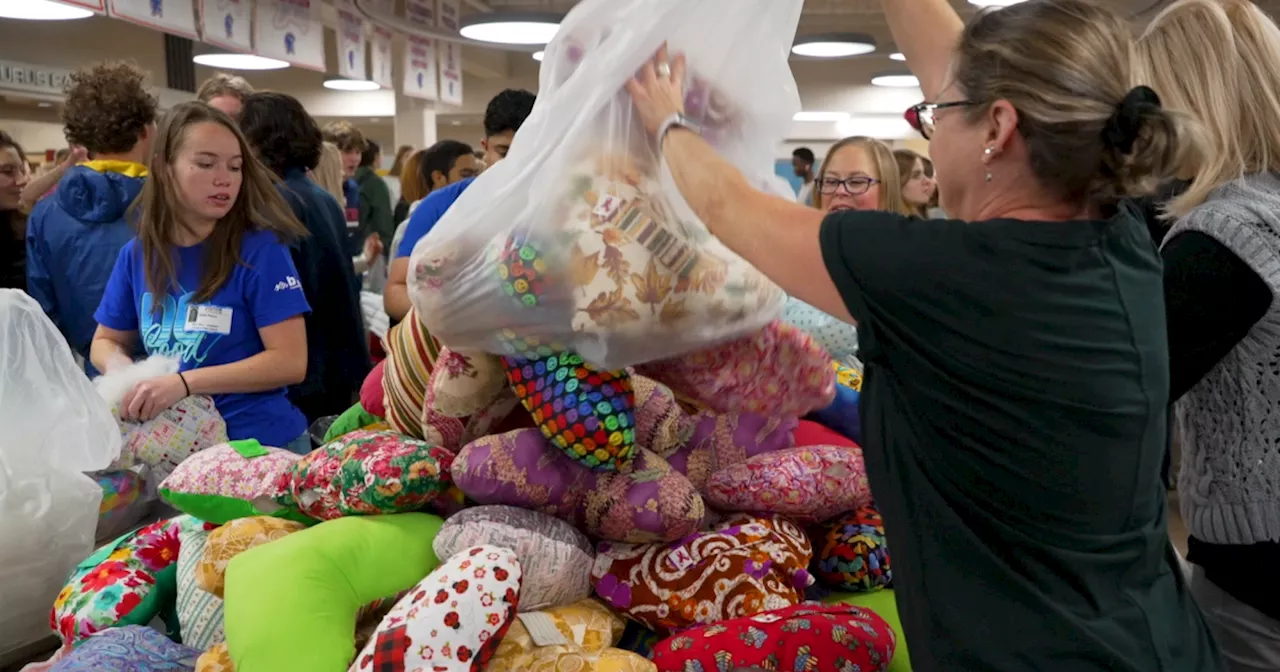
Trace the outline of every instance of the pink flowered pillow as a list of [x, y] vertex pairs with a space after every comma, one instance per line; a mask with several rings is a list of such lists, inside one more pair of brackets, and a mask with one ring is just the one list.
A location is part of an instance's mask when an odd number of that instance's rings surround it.
[[454, 556], [421, 581], [392, 608], [350, 668], [350, 672], [386, 672], [440, 670], [484, 670], [516, 615], [522, 576], [521, 566], [514, 551], [494, 546], [478, 546]]
[[287, 511], [272, 500], [276, 479], [301, 458], [297, 455], [279, 448], [263, 447], [254, 439], [219, 445], [199, 452], [183, 461], [159, 486], [159, 494], [172, 506], [203, 521], [220, 524], [239, 518], [261, 515], [288, 515]]
[[835, 394], [835, 373], [826, 350], [803, 330], [782, 321], [775, 321], [753, 335], [713, 348], [692, 353], [681, 357], [653, 362], [636, 367], [637, 372], [667, 385], [675, 392], [709, 409], [722, 412], [753, 412], [774, 417], [801, 417], [831, 404]]
[[710, 505], [719, 510], [780, 514], [804, 523], [821, 521], [871, 503], [871, 495], [861, 449], [855, 446], [810, 446], [789, 449], [757, 456], [716, 472], [708, 482], [704, 493]]

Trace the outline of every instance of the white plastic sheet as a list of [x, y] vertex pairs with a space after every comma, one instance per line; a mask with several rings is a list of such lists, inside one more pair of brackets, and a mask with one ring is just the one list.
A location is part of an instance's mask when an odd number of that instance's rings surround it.
[[585, 0], [570, 12], [545, 54], [537, 104], [516, 137], [508, 157], [478, 178], [426, 237], [416, 244], [409, 267], [409, 294], [419, 316], [433, 336], [454, 349], [533, 357], [561, 350], [574, 350], [592, 363], [612, 369], [701, 349], [757, 330], [778, 316], [784, 296], [777, 286], [712, 236], [678, 193], [657, 152], [657, 143], [640, 124], [624, 85], [664, 42], [688, 58], [685, 112], [703, 125], [703, 136], [756, 186], [774, 185], [774, 156], [800, 106], [788, 59], [803, 1], [797, 0]]
[[122, 441], [116, 422], [82, 369], [77, 366], [68, 345], [34, 300], [17, 290], [0, 290], [0, 655], [50, 634], [48, 616], [54, 600], [74, 566], [92, 552], [102, 490], [85, 472], [104, 469], [119, 456]]

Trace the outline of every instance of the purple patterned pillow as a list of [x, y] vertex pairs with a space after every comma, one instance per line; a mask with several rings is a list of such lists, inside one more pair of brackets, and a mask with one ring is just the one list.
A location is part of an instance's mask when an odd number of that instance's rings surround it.
[[685, 416], [680, 433], [683, 439], [677, 450], [664, 456], [674, 470], [685, 475], [699, 493], [703, 492], [709, 479], [716, 471], [742, 463], [754, 456], [775, 452], [793, 447], [795, 431], [799, 424], [797, 418], [770, 418], [754, 413], [719, 413], [712, 411], [703, 411], [693, 416]]
[[175, 643], [154, 629], [144, 626], [132, 625], [108, 629], [90, 636], [78, 645], [71, 654], [57, 662], [50, 668], [50, 672], [188, 672], [194, 668], [201, 652]]
[[525, 429], [483, 438], [465, 446], [454, 461], [452, 471], [455, 483], [467, 496], [482, 504], [500, 504], [530, 509], [560, 518], [599, 538], [628, 543], [647, 543], [676, 540], [697, 530], [706, 513], [703, 501], [687, 478], [674, 470], [669, 463], [648, 450], [640, 449], [629, 473], [595, 472], [569, 458], [553, 446], [535, 429]]

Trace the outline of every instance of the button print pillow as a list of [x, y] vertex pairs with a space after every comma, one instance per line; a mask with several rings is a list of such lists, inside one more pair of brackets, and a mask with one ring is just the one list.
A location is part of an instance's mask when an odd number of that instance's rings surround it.
[[860, 448], [843, 446], [805, 446], [752, 457], [741, 464], [729, 466], [712, 475], [705, 489], [706, 500], [717, 510], [782, 514], [804, 523], [821, 521], [870, 503], [871, 493]]
[[597, 560], [592, 572], [595, 591], [605, 603], [657, 632], [666, 633], [794, 605], [802, 601], [805, 590], [813, 581], [808, 571], [813, 549], [802, 530], [780, 517], [754, 517], [737, 513], [711, 528], [670, 544], [633, 545], [602, 542], [597, 548]]
[[821, 547], [815, 558], [814, 572], [818, 579], [833, 589], [856, 593], [876, 591], [890, 585], [892, 578], [890, 559], [881, 515], [873, 506], [868, 505], [834, 519], [823, 526], [824, 534]]
[[477, 546], [451, 558], [426, 577], [392, 608], [350, 668], [350, 672], [416, 672], [420, 670], [484, 670], [516, 615], [522, 572], [515, 553], [507, 549], [491, 546]]

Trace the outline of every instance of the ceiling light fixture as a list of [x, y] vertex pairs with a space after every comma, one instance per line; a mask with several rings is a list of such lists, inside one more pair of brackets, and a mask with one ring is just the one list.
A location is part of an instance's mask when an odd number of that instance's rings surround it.
[[545, 52], [543, 51], [537, 51], [532, 54], [532, 57], [535, 61], [542, 62], [544, 58]]
[[331, 79], [325, 81], [322, 85], [326, 88], [341, 91], [373, 91], [381, 88], [377, 83], [367, 80], [339, 79]]
[[228, 53], [199, 54], [192, 58], [196, 64], [212, 68], [235, 70], [252, 70], [256, 71], [284, 69], [290, 67], [289, 63], [285, 61], [257, 56], [250, 54]]
[[793, 120], [799, 122], [839, 122], [844, 121], [850, 118], [850, 114], [846, 112], [830, 111], [801, 111], [794, 115]]
[[874, 76], [871, 82], [874, 86], [896, 88], [915, 88], [920, 86], [917, 76], [907, 73], [886, 73]]
[[50, 21], [83, 19], [93, 16], [93, 12], [86, 9], [71, 6], [45, 0], [12, 0], [5, 2], [0, 2], [0, 18], [27, 20], [41, 20]]
[[532, 45], [549, 43], [558, 31], [561, 19], [559, 15], [544, 13], [503, 13], [474, 14], [465, 18], [459, 33], [466, 38], [486, 42], [517, 45]]
[[832, 33], [828, 34], [812, 35], [801, 38], [794, 43], [792, 53], [801, 56], [820, 58], [842, 58], [870, 53], [876, 50], [875, 39], [868, 35], [860, 33]]
[[906, 58], [904, 54], [900, 52], [890, 53], [889, 58], [895, 61], [905, 62]]

